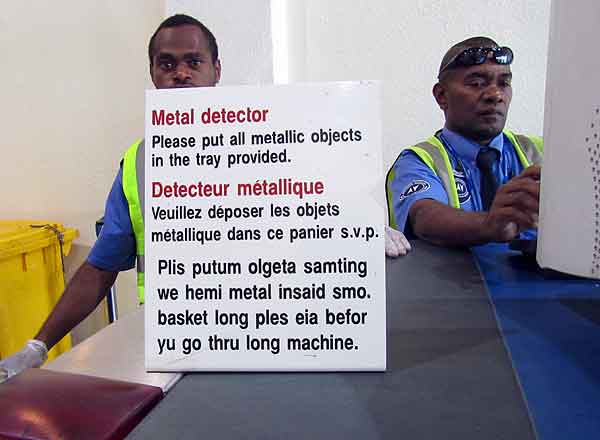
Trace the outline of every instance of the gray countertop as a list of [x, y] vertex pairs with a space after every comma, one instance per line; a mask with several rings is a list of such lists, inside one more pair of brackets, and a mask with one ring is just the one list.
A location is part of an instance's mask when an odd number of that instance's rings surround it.
[[535, 439], [534, 431], [509, 359], [496, 323], [494, 313], [472, 256], [468, 251], [443, 249], [416, 242], [412, 253], [407, 257], [387, 261], [387, 335], [388, 371], [380, 373], [203, 373], [186, 375], [128, 437], [132, 439], [197, 439], [203, 437], [214, 439], [401, 439]]
[[145, 371], [144, 354], [144, 310], [142, 306], [111, 324], [47, 364], [44, 368], [55, 371], [95, 376], [104, 378], [138, 383], [160, 387], [165, 393], [182, 377], [182, 373], [150, 373]]

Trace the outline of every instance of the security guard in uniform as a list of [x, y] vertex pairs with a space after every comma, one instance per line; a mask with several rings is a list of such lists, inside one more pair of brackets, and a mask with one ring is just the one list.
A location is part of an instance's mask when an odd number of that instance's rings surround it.
[[504, 128], [512, 94], [510, 65], [513, 60], [513, 51], [486, 37], [473, 37], [452, 46], [444, 56], [439, 69], [438, 80], [433, 89], [433, 94], [445, 117], [445, 126], [432, 137], [403, 151], [388, 173], [386, 183], [390, 226], [396, 229], [440, 245], [451, 246], [467, 246], [493, 242], [505, 242], [517, 238], [535, 238], [538, 215], [540, 169], [543, 147], [542, 138], [516, 134]]

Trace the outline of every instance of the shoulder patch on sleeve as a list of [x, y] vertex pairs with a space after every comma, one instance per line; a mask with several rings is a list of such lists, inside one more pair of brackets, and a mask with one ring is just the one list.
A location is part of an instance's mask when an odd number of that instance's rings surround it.
[[419, 180], [414, 180], [408, 185], [405, 188], [400, 195], [399, 199], [401, 202], [410, 196], [417, 193], [424, 192], [428, 191], [431, 186], [428, 182], [424, 180], [418, 179]]

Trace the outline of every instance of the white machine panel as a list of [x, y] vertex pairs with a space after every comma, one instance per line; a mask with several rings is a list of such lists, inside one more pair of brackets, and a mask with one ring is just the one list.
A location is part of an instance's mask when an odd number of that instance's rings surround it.
[[600, 58], [598, 54], [598, 29], [600, 25], [600, 3], [596, 0], [580, 0], [576, 2], [554, 1], [552, 2], [544, 126], [545, 149], [542, 176], [540, 223], [537, 257], [540, 266], [585, 277], [600, 278], [600, 83], [598, 79], [600, 72]]

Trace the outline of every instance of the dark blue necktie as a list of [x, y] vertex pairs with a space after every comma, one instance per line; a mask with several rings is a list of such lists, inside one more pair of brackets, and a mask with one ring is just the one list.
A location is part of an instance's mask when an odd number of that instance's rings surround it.
[[497, 160], [499, 155], [497, 150], [490, 148], [480, 149], [476, 159], [476, 162], [481, 174], [481, 197], [484, 210], [488, 211], [492, 204], [494, 197], [499, 185], [493, 171], [493, 165]]

